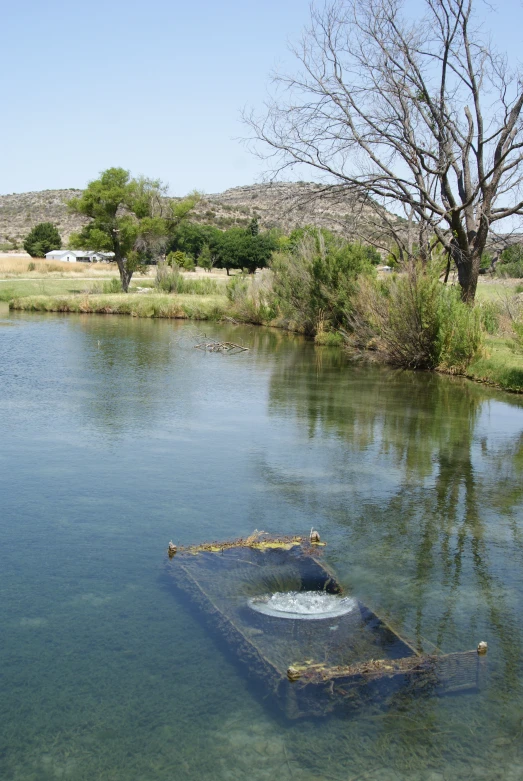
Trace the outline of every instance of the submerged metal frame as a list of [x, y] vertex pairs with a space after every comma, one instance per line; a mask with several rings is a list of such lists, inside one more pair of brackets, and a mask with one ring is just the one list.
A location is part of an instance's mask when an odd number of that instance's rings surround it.
[[369, 660], [350, 665], [332, 666], [318, 660], [289, 659], [287, 667], [283, 668], [261, 650], [255, 638], [249, 635], [222, 609], [197, 577], [194, 557], [218, 556], [223, 552], [248, 548], [261, 552], [275, 550], [288, 551], [293, 560], [308, 567], [321, 587], [331, 593], [343, 594], [343, 590], [333, 573], [320, 559], [321, 553], [318, 546], [300, 537], [272, 537], [261, 540], [252, 538], [180, 548], [169, 551], [169, 573], [175, 584], [199, 610], [209, 624], [215, 628], [241, 662], [267, 687], [289, 718], [294, 718], [324, 715], [342, 706], [355, 705], [368, 697], [387, 696], [401, 686], [421, 692], [456, 693], [476, 690], [483, 685], [486, 674], [486, 656], [478, 650], [444, 654], [437, 651], [431, 654], [422, 654], [386, 621], [358, 600], [358, 606], [363, 615], [376, 622], [377, 632], [389, 632], [404, 649], [405, 654], [402, 658]]

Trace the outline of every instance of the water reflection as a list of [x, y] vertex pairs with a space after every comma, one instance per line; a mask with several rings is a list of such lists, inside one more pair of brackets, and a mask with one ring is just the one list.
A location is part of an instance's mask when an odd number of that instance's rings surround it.
[[[11, 327], [1, 329], [0, 410], [4, 422], [0, 464], [0, 526], [2, 531], [0, 681], [0, 777], [22, 781], [113, 779], [117, 781], [188, 779], [235, 781], [361, 779], [380, 781], [521, 778], [521, 633], [523, 594], [522, 528], [523, 402], [458, 379], [347, 365], [341, 351], [316, 350], [311, 344], [279, 331], [199, 324], [198, 332], [246, 344], [252, 350], [232, 358], [194, 350], [192, 325], [114, 317], [10, 314]], [[337, 718], [289, 725], [272, 711], [269, 700], [248, 688], [246, 675], [214, 645], [212, 635], [159, 585], [165, 546], [171, 537], [184, 542], [242, 535], [257, 529], [301, 533], [316, 524], [327, 541], [326, 558], [350, 590], [426, 649], [462, 650], [488, 640], [491, 675], [486, 692], [469, 698], [410, 697], [402, 691], [384, 708], [369, 706]]]
[[291, 413], [298, 425], [306, 424], [310, 440], [316, 440], [315, 454], [327, 434], [332, 444], [322, 452], [323, 478], [311, 479], [306, 466], [292, 476], [270, 455], [258, 463], [266, 482], [289, 503], [314, 512], [327, 529], [334, 523], [339, 530], [337, 559], [349, 585], [414, 635], [418, 648], [428, 650], [434, 645], [446, 651], [473, 647], [483, 637], [490, 640], [496, 680], [507, 692], [520, 690], [521, 611], [513, 587], [521, 588], [523, 549], [521, 500], [523, 493], [523, 413], [521, 401], [500, 395], [513, 417], [512, 425], [500, 433], [491, 421], [491, 405], [502, 405], [491, 392], [464, 379], [364, 368], [340, 372], [340, 355], [322, 350], [314, 366], [298, 350], [272, 370], [270, 389], [270, 414]]

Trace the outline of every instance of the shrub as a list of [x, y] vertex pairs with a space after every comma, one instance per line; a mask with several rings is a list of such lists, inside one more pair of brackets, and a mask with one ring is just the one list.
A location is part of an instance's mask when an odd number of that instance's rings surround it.
[[496, 272], [497, 276], [504, 278], [523, 278], [523, 260], [510, 263], [499, 263], [496, 267]]
[[514, 332], [516, 345], [519, 350], [523, 350], [523, 321], [519, 322], [514, 322], [513, 325]]
[[198, 258], [198, 266], [210, 272], [213, 266], [216, 261], [215, 257], [211, 251], [209, 244], [204, 244], [201, 250], [200, 254]]
[[228, 300], [234, 303], [245, 297], [249, 288], [249, 283], [244, 274], [233, 276], [228, 283], [226, 289], [226, 293]]
[[496, 266], [496, 274], [501, 277], [516, 278], [523, 278], [523, 245], [516, 244], [503, 251], [501, 255], [500, 260]]
[[113, 278], [108, 281], [104, 281], [102, 286], [102, 290], [103, 294], [112, 294], [121, 293], [123, 289], [122, 290], [122, 285], [120, 279]]
[[350, 317], [351, 334], [348, 339], [353, 348], [374, 349], [390, 364], [407, 368], [426, 369], [440, 368], [453, 372], [463, 372], [478, 350], [481, 344], [480, 312], [461, 302], [457, 289], [448, 287], [439, 282], [437, 269], [413, 264], [408, 267], [407, 273], [382, 280], [364, 280], [360, 281]]
[[194, 260], [191, 256], [184, 252], [177, 250], [168, 254], [166, 260], [167, 265], [173, 268], [177, 267], [189, 271], [195, 271], [195, 264]]
[[284, 251], [277, 253], [273, 258], [271, 268], [274, 274], [274, 289], [275, 303], [282, 317], [287, 319], [296, 329], [312, 336], [316, 334], [320, 326], [325, 330], [334, 330], [346, 324], [347, 317], [352, 307], [351, 301], [356, 289], [356, 279], [361, 275], [370, 275], [374, 273], [367, 249], [363, 245], [347, 243], [328, 231], [311, 228], [305, 228], [294, 232], [283, 244]]
[[335, 347], [343, 345], [345, 340], [343, 335], [339, 332], [319, 331], [316, 335], [314, 340], [316, 345], [324, 346], [328, 346]]
[[498, 305], [493, 302], [486, 301], [481, 303], [480, 308], [481, 323], [485, 331], [491, 335], [497, 332], [499, 328], [499, 320], [500, 314]]
[[437, 351], [437, 368], [454, 373], [461, 373], [465, 372], [469, 364], [477, 353], [482, 343], [481, 327], [480, 322], [481, 318], [480, 311], [462, 303], [458, 289], [440, 285], [439, 294], [438, 318]]
[[30, 262], [28, 265], [27, 271], [30, 272], [35, 270], [36, 269], [36, 265], [34, 262]]

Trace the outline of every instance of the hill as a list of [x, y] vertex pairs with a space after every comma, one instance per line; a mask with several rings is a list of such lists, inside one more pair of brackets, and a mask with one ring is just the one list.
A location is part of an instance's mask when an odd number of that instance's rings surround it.
[[[386, 218], [399, 220], [374, 205], [355, 203], [351, 198], [339, 193], [325, 193], [320, 185], [302, 182], [292, 183], [260, 184], [229, 189], [221, 193], [204, 196], [195, 211], [193, 219], [201, 223], [212, 224], [224, 229], [234, 226], [246, 226], [253, 217], [258, 217], [261, 229], [278, 228], [286, 232], [296, 227], [311, 224], [341, 232], [351, 238], [364, 238], [375, 232], [376, 224]], [[81, 194], [80, 190], [69, 189], [65, 190], [50, 190], [0, 196], [0, 249], [19, 248], [25, 237], [36, 224], [46, 221], [56, 224], [65, 245], [71, 232], [79, 230], [86, 220], [80, 216], [69, 213], [67, 206], [68, 200]]]

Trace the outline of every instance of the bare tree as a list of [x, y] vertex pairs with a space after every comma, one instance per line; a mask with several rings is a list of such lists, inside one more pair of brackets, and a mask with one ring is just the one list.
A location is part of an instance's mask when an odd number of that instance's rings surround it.
[[456, 264], [463, 301], [474, 301], [482, 253], [492, 226], [504, 219], [523, 215], [522, 183], [523, 175], [523, 88], [520, 76], [509, 71], [505, 58], [497, 54], [474, 25], [473, 0], [423, 0], [425, 17], [409, 22], [402, 15], [402, 0], [337, 0], [319, 10], [312, 9], [312, 21], [299, 46], [292, 50], [301, 64], [297, 74], [275, 76], [278, 89], [261, 117], [253, 113], [245, 117], [264, 157], [272, 157], [274, 176], [303, 163], [325, 176], [327, 181], [356, 195], [373, 198], [388, 209], [403, 207], [417, 225], [422, 251], [435, 235]]

